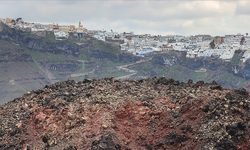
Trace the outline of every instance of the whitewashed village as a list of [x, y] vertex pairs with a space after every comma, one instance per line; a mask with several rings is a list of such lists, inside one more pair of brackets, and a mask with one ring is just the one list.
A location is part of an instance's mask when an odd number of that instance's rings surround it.
[[229, 61], [231, 60], [236, 50], [245, 50], [244, 54], [241, 59], [242, 63], [243, 62], [250, 58], [250, 38], [247, 33], [241, 34], [240, 33], [236, 34], [222, 36], [200, 35], [182, 36], [184, 35], [166, 35], [134, 34], [134, 32], [125, 32], [119, 33], [112, 30], [108, 31], [102, 30], [88, 30], [79, 22], [78, 26], [72, 25], [47, 24], [25, 22], [22, 18], [12, 19], [13, 18], [0, 19], [1, 21], [10, 27], [22, 30], [26, 32], [30, 32], [34, 33], [46, 31], [50, 31], [54, 32], [55, 38], [57, 40], [67, 40], [70, 32], [77, 33], [79, 37], [84, 33], [89, 35], [99, 40], [106, 41], [122, 41], [120, 45], [121, 51], [128, 52], [138, 56], [144, 57], [145, 54], [157, 52], [172, 51], [186, 51], [186, 57], [192, 58], [201, 57], [216, 57]]

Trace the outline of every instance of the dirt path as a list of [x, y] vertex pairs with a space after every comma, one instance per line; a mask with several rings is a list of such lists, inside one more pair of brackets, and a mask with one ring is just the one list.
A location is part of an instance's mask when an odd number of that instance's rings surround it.
[[57, 80], [55, 76], [54, 77], [53, 72], [52, 74], [46, 66], [46, 71], [45, 69], [46, 73], [45, 71], [46, 75], [52, 84], [53, 83], [60, 82], [60, 80]]
[[138, 73], [136, 72], [128, 75], [127, 75], [119, 77], [116, 77], [117, 80], [123, 80], [129, 78], [134, 75]]
[[71, 77], [77, 77], [87, 75], [94, 72], [95, 70], [94, 68], [93, 70], [89, 72], [81, 73], [71, 74]]

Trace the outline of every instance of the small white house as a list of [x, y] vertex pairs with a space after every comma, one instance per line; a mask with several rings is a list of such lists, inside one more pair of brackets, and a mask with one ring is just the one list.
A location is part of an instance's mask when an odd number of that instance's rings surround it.
[[57, 40], [63, 40], [68, 39], [69, 33], [68, 33], [61, 31], [55, 31], [54, 33], [56, 41]]

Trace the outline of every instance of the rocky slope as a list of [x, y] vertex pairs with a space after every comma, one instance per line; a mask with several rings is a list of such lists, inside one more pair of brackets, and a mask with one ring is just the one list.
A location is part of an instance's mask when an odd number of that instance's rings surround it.
[[35, 61], [34, 61], [29, 53], [23, 49], [18, 45], [13, 44], [12, 42], [0, 40], [0, 78], [0, 104], [2, 104], [7, 101], [9, 101], [13, 99], [22, 95], [27, 92], [27, 90], [37, 89], [42, 87], [47, 84], [50, 84], [50, 82], [43, 73], [38, 67], [35, 67]]
[[113, 78], [105, 78], [97, 80], [93, 79], [86, 79], [80, 82], [76, 82], [73, 80], [47, 85], [43, 88], [35, 91], [31, 91], [21, 97], [17, 98], [12, 101], [0, 106], [0, 149], [52, 149], [59, 149], [72, 150], [81, 149], [104, 150], [112, 149], [116, 150], [121, 149], [146, 149], [150, 150], [155, 149], [229, 149], [233, 150], [250, 148], [250, 117], [250, 112], [249, 108], [250, 100], [249, 94], [245, 89], [233, 90], [223, 89], [220, 85], [215, 82], [208, 84], [201, 81], [194, 84], [191, 79], [186, 83], [176, 81], [170, 78], [163, 77], [159, 78], [153, 78], [138, 80], [128, 80], [120, 81]]

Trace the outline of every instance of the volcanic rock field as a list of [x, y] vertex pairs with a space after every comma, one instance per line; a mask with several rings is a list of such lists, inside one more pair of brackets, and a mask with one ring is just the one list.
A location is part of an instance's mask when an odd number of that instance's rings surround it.
[[29, 92], [5, 104], [0, 106], [0, 149], [7, 150], [53, 150], [57, 149], [62, 150], [162, 150], [168, 149], [201, 150], [225, 150], [250, 149], [250, 101], [249, 94], [245, 89], [233, 90], [225, 89], [215, 82], [209, 83], [205, 83], [202, 81], [195, 83], [191, 80], [186, 83], [181, 83], [170, 78], [164, 77], [158, 78], [155, 77], [141, 80], [127, 80], [121, 81], [114, 78], [92, 79], [84, 79], [83, 81], [77, 82], [72, 79], [50, 85], [46, 85], [44, 88]]

